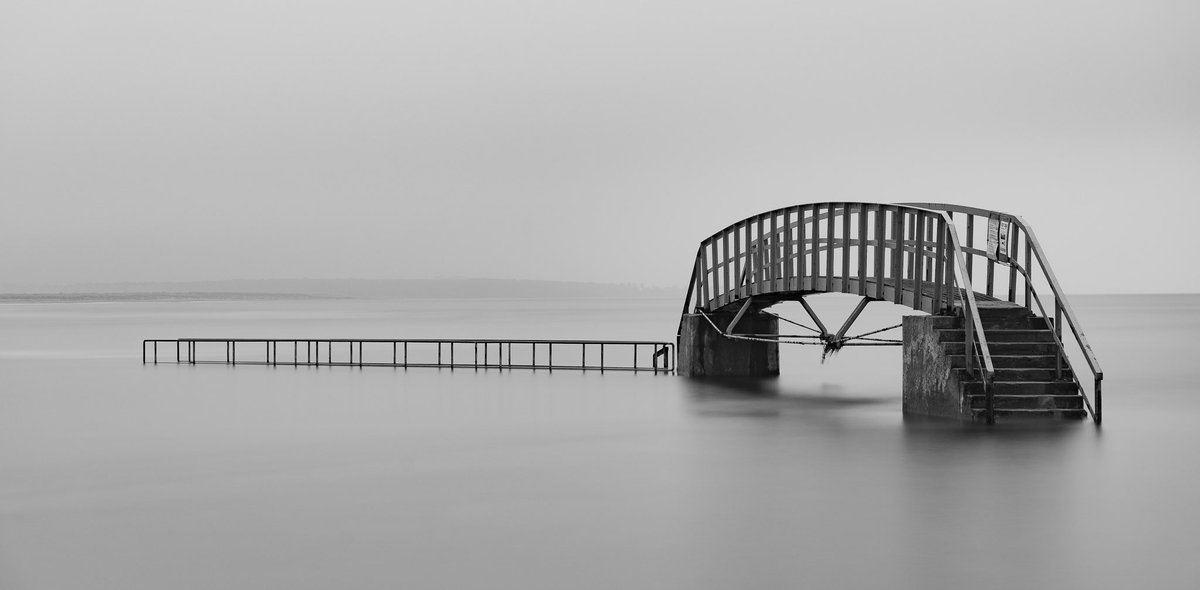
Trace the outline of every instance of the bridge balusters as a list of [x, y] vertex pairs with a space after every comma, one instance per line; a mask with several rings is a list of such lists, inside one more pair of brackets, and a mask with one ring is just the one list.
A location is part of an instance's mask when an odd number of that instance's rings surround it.
[[[966, 214], [966, 246], [968, 249], [973, 248], [974, 242], [974, 222], [975, 216], [971, 214]], [[974, 254], [966, 253], [966, 268], [969, 281], [973, 282], [974, 278], [973, 273], [973, 266]]]
[[731, 260], [730, 253], [730, 232], [727, 228], [722, 234], [721, 238], [722, 248], [722, 287], [720, 290], [722, 296], [719, 303], [723, 305], [727, 303], [731, 300], [730, 295], [731, 288], [730, 269]]
[[945, 279], [946, 247], [946, 227], [944, 219], [938, 217], [935, 221], [937, 241], [934, 277], [934, 290], [933, 294], [934, 308], [933, 313], [936, 313], [939, 309], [943, 307], [943, 284]]
[[868, 207], [863, 204], [858, 204], [858, 218], [857, 239], [858, 243], [857, 254], [857, 275], [858, 285], [857, 294], [860, 296], [866, 296], [867, 243], [868, 223], [867, 225]]
[[915, 251], [914, 286], [913, 290], [914, 294], [914, 309], [923, 310], [923, 299], [925, 262], [923, 253], [925, 246], [925, 234], [924, 230], [926, 215], [920, 212], [916, 214], [915, 232], [916, 236]]
[[808, 272], [808, 267], [807, 260], [808, 254], [807, 221], [809, 216], [808, 207], [799, 207], [797, 218], [797, 267], [796, 272], [798, 285], [797, 290], [804, 290], [804, 281]]
[[793, 275], [793, 236], [791, 222], [791, 218], [793, 209], [791, 207], [783, 209], [782, 229], [783, 233], [782, 270], [782, 281], [784, 290], [794, 290], [794, 286], [792, 281]]
[[851, 211], [849, 203], [843, 203], [841, 211], [842, 231], [841, 242], [841, 270], [839, 280], [839, 290], [846, 293], [850, 293], [849, 284], [851, 252], [850, 254], [851, 230]]
[[[889, 207], [888, 211], [891, 215], [891, 223], [890, 272], [890, 278], [893, 284], [893, 302], [903, 304], [903, 281], [904, 229], [906, 218], [905, 213], [896, 207]], [[886, 238], [881, 244], [881, 248], [887, 246]], [[884, 277], [880, 276], [881, 284]]]
[[750, 281], [750, 292], [753, 296], [759, 294], [761, 290], [761, 283], [764, 272], [764, 249], [761, 243], [763, 235], [762, 220], [762, 216], [756, 216], [755, 221], [750, 229], [753, 235], [752, 258], [752, 266], [753, 270]]
[[900, 279], [907, 280], [911, 280], [913, 271], [916, 267], [916, 255], [914, 250], [916, 242], [916, 218], [914, 214], [908, 213], [904, 213], [904, 229], [903, 233], [904, 245], [901, 249], [904, 253], [905, 266], [903, 266]]
[[834, 272], [834, 231], [835, 226], [834, 222], [835, 210], [833, 202], [826, 205], [824, 247], [825, 261], [822, 274], [824, 278], [823, 290], [830, 291], [833, 289], [832, 284]]
[[778, 246], [777, 231], [778, 227], [776, 215], [773, 211], [769, 217], [768, 227], [769, 235], [763, 240], [767, 250], [765, 261], [767, 265], [766, 272], [766, 278], [769, 291], [773, 291], [778, 289], [776, 281], [779, 274], [777, 270], [778, 255], [777, 250]]
[[1024, 278], [1025, 282], [1025, 307], [1031, 310], [1032, 287], [1031, 278], [1033, 276], [1032, 267], [1032, 248], [1030, 240], [1025, 235], [1025, 266], [1026, 274]]
[[1017, 244], [1020, 232], [1018, 227], [1014, 224], [1010, 224], [1010, 233], [1008, 245], [1009, 267], [1008, 302], [1016, 303], [1016, 295], [1017, 271], [1016, 265], [1019, 261], [1019, 252]]
[[878, 299], [883, 299], [883, 280], [885, 264], [883, 241], [887, 225], [887, 211], [885, 207], [877, 206], [873, 219], [872, 248], [873, 277], [875, 281], [874, 296]]

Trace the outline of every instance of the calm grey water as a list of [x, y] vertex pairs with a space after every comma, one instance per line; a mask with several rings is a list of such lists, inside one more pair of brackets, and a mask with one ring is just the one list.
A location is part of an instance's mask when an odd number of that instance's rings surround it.
[[[709, 383], [649, 374], [141, 365], [139, 340], [151, 337], [565, 337], [670, 339], [674, 333], [679, 301], [259, 301], [0, 305], [0, 589], [309, 588], [1019, 588], [1193, 588], [1200, 584], [1200, 460], [1200, 408], [1194, 359], [1200, 324], [1200, 296], [1113, 296], [1074, 300], [1106, 371], [1105, 426], [1098, 430], [1089, 423], [983, 428], [902, 419], [899, 349], [849, 349], [823, 365], [813, 347], [787, 348], [781, 378], [766, 381]], [[875, 303], [861, 322], [863, 329], [896, 323], [901, 309]], [[815, 298], [832, 316], [854, 301]]]

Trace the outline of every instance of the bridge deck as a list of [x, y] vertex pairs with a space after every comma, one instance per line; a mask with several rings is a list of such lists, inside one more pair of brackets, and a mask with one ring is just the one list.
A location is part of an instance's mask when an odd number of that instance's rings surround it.
[[[896, 279], [883, 279], [882, 297], [876, 297], [881, 292], [875, 279], [864, 280], [862, 290], [858, 279], [845, 280], [845, 289], [842, 288], [841, 279], [805, 278], [797, 280], [801, 288], [794, 290], [779, 289], [771, 290], [764, 284], [748, 284], [740, 297], [735, 293], [728, 293], [714, 298], [712, 311], [729, 311], [742, 305], [747, 297], [753, 297], [758, 307], [767, 307], [783, 301], [794, 301], [806, 295], [833, 292], [840, 292], [865, 296], [876, 300], [892, 302], [936, 314], [958, 305], [965, 297], [965, 289], [951, 289], [947, 292], [937, 293], [936, 286], [924, 281], [920, 284], [921, 301], [919, 309], [915, 299], [917, 281], [904, 279], [897, 299]], [[977, 302], [999, 302], [1004, 300], [983, 293], [973, 292]], [[832, 282], [833, 289], [826, 289], [826, 282]], [[939, 295], [941, 304], [934, 305]]]

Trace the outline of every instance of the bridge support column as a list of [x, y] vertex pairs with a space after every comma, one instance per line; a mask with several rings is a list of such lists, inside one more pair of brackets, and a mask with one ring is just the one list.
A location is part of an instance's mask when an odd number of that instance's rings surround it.
[[[778, 343], [735, 339], [728, 338], [722, 333], [733, 322], [735, 315], [731, 313], [716, 313], [708, 315], [720, 330], [715, 329], [703, 315], [695, 314], [684, 315], [677, 351], [678, 359], [677, 373], [682, 376], [705, 377], [752, 377], [775, 376], [779, 374]], [[734, 335], [756, 334], [773, 336], [778, 334], [778, 321], [775, 317], [756, 313], [747, 313], [737, 321]]]
[[903, 361], [903, 401], [902, 406], [904, 414], [971, 420], [970, 410], [964, 407], [960, 374], [953, 360], [945, 351], [940, 332], [956, 328], [955, 318], [943, 316], [923, 316], [909, 315], [902, 319]]

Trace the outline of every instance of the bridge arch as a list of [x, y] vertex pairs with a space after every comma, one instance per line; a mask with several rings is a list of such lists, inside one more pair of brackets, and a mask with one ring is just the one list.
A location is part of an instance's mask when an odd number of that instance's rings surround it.
[[764, 303], [798, 299], [812, 293], [841, 292], [900, 304], [929, 314], [945, 311], [956, 302], [957, 279], [953, 263], [955, 235], [953, 226], [941, 212], [914, 206], [856, 202], [808, 203], [764, 212], [733, 223], [703, 240], [698, 247], [683, 313], [714, 312], [741, 305], [749, 297]]

